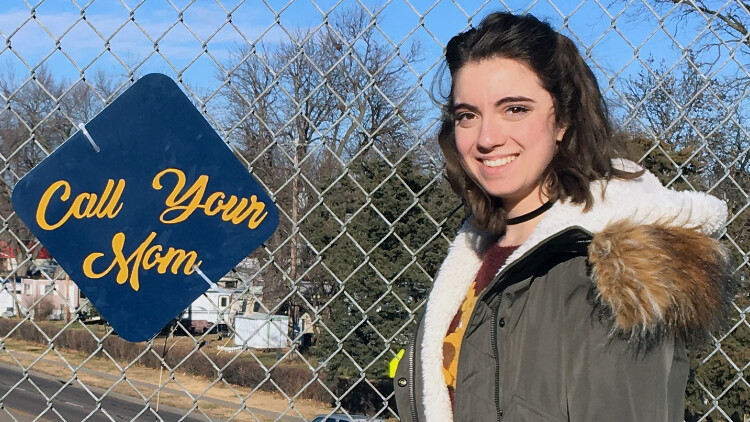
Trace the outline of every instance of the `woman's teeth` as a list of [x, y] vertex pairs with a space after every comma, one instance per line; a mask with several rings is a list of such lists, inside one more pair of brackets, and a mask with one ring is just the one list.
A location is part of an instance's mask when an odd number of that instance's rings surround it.
[[515, 160], [516, 156], [512, 155], [513, 156], [509, 156], [493, 160], [483, 160], [483, 164], [488, 167], [497, 167], [502, 166], [508, 164], [514, 160]]

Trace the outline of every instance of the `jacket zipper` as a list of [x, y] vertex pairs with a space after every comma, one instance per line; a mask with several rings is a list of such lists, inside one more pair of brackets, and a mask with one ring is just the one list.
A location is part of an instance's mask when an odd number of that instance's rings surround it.
[[415, 395], [415, 370], [414, 365], [416, 354], [416, 340], [420, 329], [422, 317], [420, 317], [417, 324], [417, 328], [412, 335], [410, 342], [409, 371], [409, 397], [411, 414], [413, 422], [418, 422], [418, 418], [417, 405]]
[[[501, 422], [502, 418], [500, 399], [501, 390], [500, 375], [500, 363], [499, 348], [497, 340], [498, 334], [497, 330], [498, 322], [499, 310], [502, 300], [503, 291], [506, 289], [504, 287], [498, 295], [497, 304], [492, 307], [490, 336], [495, 364], [495, 402], [497, 417], [497, 421]], [[493, 280], [480, 295], [478, 302], [483, 300], [484, 296], [490, 291], [492, 287], [496, 286], [510, 270], [528, 254], [529, 254], [537, 248], [533, 248], [520, 258], [511, 263], [498, 273]], [[470, 318], [473, 319], [474, 315]]]
[[497, 329], [498, 321], [497, 321], [502, 294], [501, 293], [497, 306], [493, 307], [492, 317], [491, 340], [496, 367], [495, 370], [495, 401], [497, 416], [497, 421], [501, 422], [502, 416], [500, 406], [500, 387], [501, 389], [500, 380], [500, 363], [499, 348], [497, 342]]

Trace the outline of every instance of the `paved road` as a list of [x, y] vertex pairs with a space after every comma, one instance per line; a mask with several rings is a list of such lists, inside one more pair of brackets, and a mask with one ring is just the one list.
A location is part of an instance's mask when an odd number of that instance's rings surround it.
[[[18, 422], [25, 422], [34, 421], [36, 417], [46, 409], [46, 400], [37, 389], [27, 381], [15, 388], [10, 396], [3, 398], [10, 388], [23, 377], [19, 367], [0, 363], [0, 422], [6, 422], [14, 421], [5, 410], [8, 410]], [[102, 407], [112, 419], [107, 418], [102, 411], [97, 411], [88, 421], [132, 420], [145, 421], [159, 420], [152, 411], [148, 408], [135, 419], [127, 416], [123, 419], [119, 419], [113, 415], [105, 404], [110, 400], [105, 398]], [[305, 419], [288, 414], [282, 414], [272, 411], [250, 407], [244, 407], [256, 417], [265, 420], [278, 420], [286, 422], [305, 422]], [[67, 386], [63, 391], [75, 391], [74, 397], [89, 398], [86, 402], [73, 404], [62, 404], [66, 406], [82, 406], [87, 416], [94, 408], [95, 402], [91, 395], [76, 384]], [[129, 410], [137, 409], [133, 416], [144, 410], [144, 404], [131, 397], [115, 393], [108, 393], [107, 396], [130, 403]], [[204, 396], [201, 400], [207, 403], [224, 407], [235, 410], [240, 407], [240, 403]], [[32, 380], [36, 381], [37, 377], [51, 381], [54, 387], [50, 387], [51, 395], [66, 383], [50, 376], [32, 371]], [[169, 408], [162, 405], [158, 413], [161, 418], [166, 421], [177, 420], [172, 418], [171, 414], [182, 416], [186, 411], [179, 409]], [[105, 379], [116, 381], [120, 377], [83, 367], [79, 371]], [[40, 422], [62, 421], [56, 412], [49, 408], [44, 414], [42, 418], [36, 420]], [[152, 391], [157, 388], [156, 384], [130, 379], [131, 383], [138, 387], [144, 387]], [[33, 393], [31, 399], [19, 397], [19, 401], [15, 398], [16, 390], [22, 391], [27, 390]], [[205, 416], [196, 411], [192, 415], [193, 419], [187, 418], [183, 421], [208, 421]], [[27, 352], [13, 351], [14, 355], [34, 359], [39, 356]], [[183, 396], [185, 392], [170, 388], [162, 388], [162, 392]], [[48, 364], [60, 366], [61, 370], [65, 369], [69, 373], [62, 363], [52, 360], [43, 360]], [[101, 396], [105, 391], [87, 386], [96, 396]], [[28, 401], [41, 403], [34, 407], [19, 404]], [[65, 417], [65, 422], [78, 421], [82, 419], [71, 419]], [[56, 401], [53, 399], [53, 405], [58, 412]], [[13, 375], [8, 375], [4, 371], [11, 371]], [[102, 417], [105, 419], [98, 419], [93, 416]], [[61, 399], [62, 395], [55, 398]]]
[[37, 421], [52, 422], [66, 422], [87, 420], [92, 422], [107, 421], [174, 421], [205, 422], [210, 420], [204, 416], [195, 412], [181, 420], [185, 412], [178, 409], [161, 407], [157, 413], [153, 407], [123, 395], [109, 392], [101, 402], [101, 407], [97, 410], [95, 398], [91, 395], [102, 396], [103, 390], [89, 388], [91, 393], [80, 387], [79, 383], [65, 385], [65, 381], [31, 371], [25, 380], [21, 368], [0, 364], [0, 422], [11, 421], [27, 422], [41, 416]]

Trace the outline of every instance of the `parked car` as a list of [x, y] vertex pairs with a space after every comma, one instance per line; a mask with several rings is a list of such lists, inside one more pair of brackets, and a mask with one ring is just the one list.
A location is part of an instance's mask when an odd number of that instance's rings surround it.
[[384, 419], [376, 417], [370, 417], [362, 415], [349, 415], [342, 413], [335, 413], [328, 415], [317, 415], [311, 422], [366, 422], [385, 422]]

